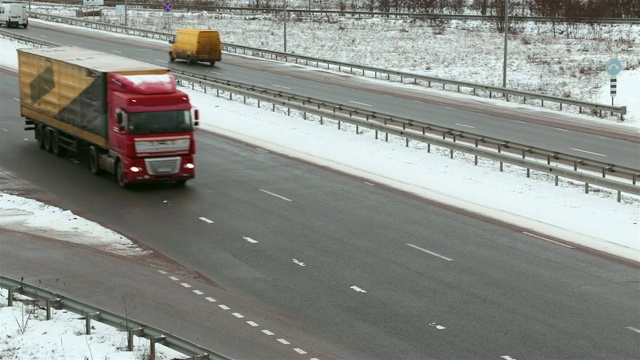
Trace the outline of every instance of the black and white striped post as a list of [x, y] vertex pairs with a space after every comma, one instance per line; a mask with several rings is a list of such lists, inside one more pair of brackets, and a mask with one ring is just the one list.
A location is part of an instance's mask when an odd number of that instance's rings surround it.
[[611, 104], [613, 107], [614, 103], [614, 99], [617, 93], [617, 80], [615, 76], [611, 76], [610, 83], [610, 95], [612, 99], [612, 102]]

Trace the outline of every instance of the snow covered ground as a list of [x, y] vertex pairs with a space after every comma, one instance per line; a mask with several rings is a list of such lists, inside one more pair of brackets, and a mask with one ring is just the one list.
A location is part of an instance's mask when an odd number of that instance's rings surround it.
[[[397, 70], [461, 81], [469, 81], [487, 85], [502, 86], [504, 35], [495, 31], [495, 23], [478, 21], [433, 22], [411, 19], [378, 18], [370, 19], [354, 19], [348, 16], [326, 15], [311, 17], [292, 14], [287, 22], [286, 52], [314, 57]], [[613, 103], [629, 106], [640, 99], [640, 25], [556, 25], [555, 30], [550, 24], [525, 22], [512, 24], [508, 47], [507, 88], [611, 105], [609, 93], [610, 78], [605, 71], [605, 63], [611, 58], [618, 58], [624, 67], [618, 82], [630, 82], [631, 90], [619, 91]], [[278, 51], [284, 51], [284, 23], [282, 14], [233, 14], [201, 11], [190, 12], [176, 4], [171, 13], [165, 15], [160, 2], [157, 10], [129, 10], [127, 18], [128, 26], [144, 29], [173, 33], [179, 28], [206, 28], [220, 30], [224, 42]], [[74, 17], [79, 5], [32, 6], [33, 10], [51, 12], [57, 15]], [[114, 8], [102, 7], [103, 18], [86, 18], [124, 25], [124, 15], [116, 15]], [[289, 7], [306, 8], [307, 2], [289, 1]], [[247, 1], [240, 0], [227, 2], [226, 6], [239, 6]], [[640, 112], [638, 116], [628, 120], [640, 121]]]
[[[623, 203], [616, 203], [614, 193], [604, 190], [585, 195], [581, 184], [561, 180], [557, 188], [549, 176], [534, 173], [527, 180], [524, 170], [506, 165], [504, 173], [497, 171], [497, 165], [490, 161], [481, 161], [478, 166], [472, 166], [473, 159], [460, 155], [451, 161], [446, 150], [438, 149], [427, 155], [423, 145], [415, 144], [406, 149], [402, 139], [392, 138], [389, 143], [375, 140], [371, 131], [356, 135], [353, 129], [344, 126], [341, 132], [330, 120], [321, 125], [315, 121], [249, 106], [183, 88], [190, 95], [195, 106], [201, 109], [201, 129], [237, 138], [265, 149], [301, 158], [442, 202], [462, 207], [545, 234], [627, 258], [640, 261], [640, 199], [625, 194]], [[83, 329], [82, 321], [67, 319], [52, 325], [57, 330], [40, 328], [40, 321], [30, 320], [26, 336], [18, 331], [26, 310], [2, 308], [6, 294], [0, 298], [0, 357], [8, 359], [39, 358], [81, 358], [138, 359], [145, 350], [124, 354], [116, 349], [122, 346], [122, 333], [103, 334], [87, 340], [78, 329]], [[11, 229], [28, 228], [37, 233], [47, 233], [59, 238], [80, 242], [88, 238], [88, 244], [105, 250], [133, 256], [143, 254], [131, 241], [90, 221], [74, 215], [70, 212], [9, 194], [0, 194], [0, 226]], [[321, 28], [304, 30], [308, 44], [291, 46], [307, 46], [299, 53], [350, 61], [356, 45], [369, 28], [384, 37], [384, 27], [364, 26], [362, 21], [354, 21], [345, 30], [330, 30], [342, 35], [335, 39], [327, 34], [320, 35]], [[489, 64], [496, 59], [483, 62], [487, 69], [477, 66], [468, 71], [464, 58], [476, 56], [466, 47], [476, 42], [481, 46], [490, 41], [468, 29], [461, 32], [469, 38], [468, 42], [459, 42], [453, 38], [447, 40], [463, 48], [467, 55], [458, 55], [451, 46], [445, 48], [451, 51], [446, 73], [429, 74], [463, 78], [475, 73], [477, 77], [465, 79], [488, 83], [494, 75], [479, 75], [487, 70], [494, 72]], [[625, 98], [622, 94], [633, 94], [627, 98], [630, 114], [624, 124], [584, 116], [577, 116], [585, 121], [600, 121], [615, 126], [640, 126], [640, 72], [625, 70], [619, 77], [619, 104]], [[382, 61], [371, 65], [408, 70], [412, 68], [391, 61], [400, 57], [390, 54], [406, 51], [395, 47], [388, 51], [383, 45], [414, 46], [414, 51], [405, 54], [423, 55], [422, 38], [416, 34], [413, 40], [405, 38], [391, 42], [380, 41], [381, 46], [370, 49]], [[608, 93], [608, 80], [595, 87], [596, 81], [584, 80], [566, 85], [575, 94], [592, 94], [605, 103], [603, 93]], [[25, 46], [0, 38], [0, 65], [10, 68], [17, 68], [16, 48]], [[324, 47], [323, 53], [308, 53], [315, 42], [326, 39], [336, 40], [335, 44]], [[47, 345], [36, 335], [46, 331], [55, 334], [56, 343]], [[632, 64], [638, 56], [636, 30], [630, 32], [635, 36], [628, 63]], [[546, 80], [536, 70], [530, 69], [521, 78]], [[242, 45], [273, 47], [273, 41], [266, 41], [266, 46], [237, 41]], [[604, 61], [609, 57], [625, 58], [617, 53], [601, 54]], [[346, 58], [335, 57], [329, 51], [334, 48]], [[245, 20], [230, 27], [256, 23], [251, 20]], [[545, 48], [545, 43], [536, 38], [537, 48]], [[576, 48], [584, 41], [580, 40], [566, 47]], [[62, 356], [54, 357], [50, 349], [55, 349]], [[229, 34], [223, 32], [224, 40], [231, 42]], [[365, 63], [372, 55], [362, 57], [360, 63]], [[27, 139], [32, 140], [32, 134], [19, 134]], [[537, 50], [553, 55], [555, 50]], [[574, 51], [564, 55], [573, 60]], [[350, 31], [362, 26], [362, 33]], [[251, 33], [268, 30], [249, 30], [244, 33]], [[458, 31], [446, 29], [452, 36]], [[523, 52], [534, 47], [523, 47]], [[106, 352], [97, 352], [104, 347]]]
[[[7, 308], [7, 300], [8, 292], [4, 289], [0, 289], [0, 359], [10, 360], [41, 359], [79, 360], [83, 359], [110, 360], [139, 360], [150, 359], [149, 354], [150, 345], [148, 340], [134, 336], [134, 348], [131, 352], [125, 351], [127, 346], [127, 332], [121, 332], [114, 328], [96, 321], [92, 321], [92, 335], [85, 335], [85, 322], [79, 315], [63, 310], [52, 309], [52, 320], [46, 322], [46, 312], [39, 305], [29, 301], [22, 302], [14, 300], [14, 306]], [[158, 344], [156, 348], [156, 360], [175, 359], [184, 359], [185, 355]]]

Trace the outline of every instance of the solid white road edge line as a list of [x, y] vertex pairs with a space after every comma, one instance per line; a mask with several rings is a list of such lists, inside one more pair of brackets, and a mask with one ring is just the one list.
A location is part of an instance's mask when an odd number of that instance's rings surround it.
[[525, 232], [521, 232], [524, 234], [541, 240], [555, 244], [561, 246], [571, 249], [575, 249], [575, 247], [565, 244], [559, 242], [540, 236], [531, 233]]

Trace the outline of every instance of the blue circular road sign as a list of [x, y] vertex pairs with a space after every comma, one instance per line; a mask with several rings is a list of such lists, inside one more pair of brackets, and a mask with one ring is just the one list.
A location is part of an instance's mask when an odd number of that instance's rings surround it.
[[614, 76], [618, 75], [620, 72], [622, 68], [621, 62], [617, 59], [613, 58], [613, 59], [608, 60], [606, 64], [606, 70], [609, 75]]
[[171, 2], [168, 1], [164, 3], [163, 8], [165, 12], [171, 12], [172, 10], [172, 6]]

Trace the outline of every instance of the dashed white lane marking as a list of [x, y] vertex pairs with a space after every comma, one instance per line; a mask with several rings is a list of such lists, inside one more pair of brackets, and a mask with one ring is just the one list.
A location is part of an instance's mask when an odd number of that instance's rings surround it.
[[216, 300], [214, 298], [210, 297], [206, 297], [205, 299], [210, 302], [216, 302]]
[[164, 275], [168, 274], [168, 272], [163, 270], [157, 270], [158, 272]]
[[531, 233], [525, 232], [523, 232], [523, 234], [542, 240], [547, 242], [555, 244], [561, 246], [571, 249], [575, 249], [575, 247], [565, 244], [559, 242], [540, 236]]
[[305, 263], [296, 259], [293, 259], [293, 261], [294, 263], [303, 267], [307, 265], [303, 264]]
[[191, 285], [187, 283], [181, 283], [179, 284], [186, 288], [191, 288]]
[[287, 345], [291, 343], [286, 340], [281, 338], [276, 340], [281, 343]]
[[435, 323], [431, 323], [428, 325], [434, 327], [439, 330], [443, 330], [447, 328], [446, 327], [441, 325], [439, 325]]
[[626, 328], [637, 333], [640, 333], [640, 329], [639, 329], [632, 327], [628, 327]]
[[470, 125], [458, 123], [454, 123], [457, 125], [463, 127], [471, 128], [475, 128], [475, 127]]
[[368, 292], [363, 289], [358, 287], [359, 286], [351, 286], [350, 288], [358, 292], [364, 293]]
[[500, 357], [505, 360], [515, 360], [517, 359], [510, 357], [512, 356], [504, 355]]
[[233, 313], [234, 316], [238, 318], [244, 318], [244, 316], [242, 314], [238, 313]]
[[273, 87], [285, 89], [289, 89], [288, 90], [291, 88], [285, 86], [277, 85], [273, 85]]
[[123, 52], [116, 50], [111, 50], [115, 53], [121, 54]]
[[253, 239], [249, 237], [244, 237], [242, 238], [251, 243], [258, 243], [258, 241]]
[[209, 219], [205, 217], [199, 217], [199, 219], [207, 223], [214, 223], [214, 221]]
[[429, 254], [434, 256], [438, 257], [447, 261], [453, 261], [453, 259], [451, 259], [442, 255], [435, 253], [412, 244], [406, 244], [411, 247]]
[[260, 189], [260, 191], [261, 191], [268, 194], [281, 199], [287, 201], [291, 202], [292, 200], [282, 196], [268, 191], [263, 189]]
[[154, 59], [154, 60], [160, 62], [165, 63], [168, 61], [159, 59]]
[[255, 327], [259, 326], [258, 324], [252, 321], [247, 321], [247, 325], [248, 324], [253, 327]]
[[570, 130], [558, 128], [553, 128], [558, 131], [568, 132]]
[[47, 36], [45, 35], [40, 35], [40, 37], [47, 38]]
[[263, 332], [263, 333], [270, 336], [274, 335], [274, 333], [268, 330], [265, 329], [261, 331]]
[[180, 279], [174, 276], [170, 276], [169, 278], [174, 281], [178, 281]]
[[210, 73], [218, 75], [224, 75], [222, 73], [213, 71], [209, 71]]
[[13, 98], [13, 100], [16, 100], [14, 101], [20, 102], [20, 99], [17, 98]]
[[194, 293], [198, 295], [203, 295], [203, 292], [202, 292], [198, 290], [193, 290]]
[[349, 101], [349, 102], [354, 104], [366, 106], [371, 107], [372, 105], [365, 103], [353, 101]]
[[299, 348], [294, 348], [294, 352], [295, 351], [302, 355], [306, 354], [307, 352]]
[[365, 181], [364, 183], [367, 185], [371, 186], [375, 186], [375, 184], [368, 182]]
[[218, 305], [221, 309], [225, 310], [229, 310], [230, 308], [228, 306], [221, 304], [219, 305]]
[[602, 157], [606, 157], [607, 155], [602, 154], [588, 151], [575, 148], [569, 148], [572, 150], [580, 152], [587, 153], [593, 155], [601, 156]]

